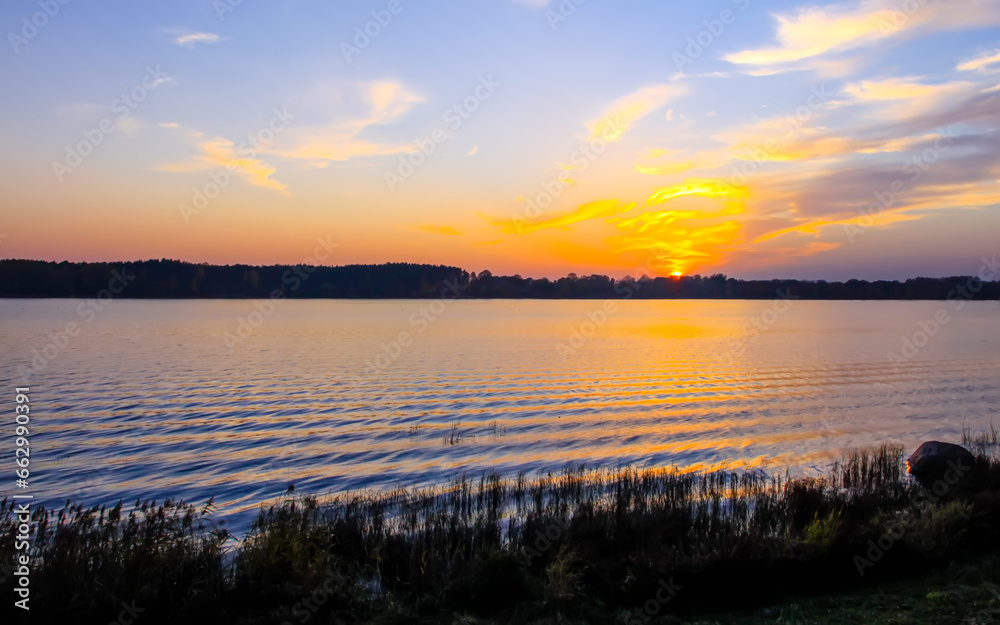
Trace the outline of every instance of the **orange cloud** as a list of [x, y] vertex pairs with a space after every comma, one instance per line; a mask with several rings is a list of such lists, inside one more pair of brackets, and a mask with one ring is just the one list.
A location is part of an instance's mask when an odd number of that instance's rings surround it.
[[209, 171], [215, 169], [225, 169], [254, 185], [269, 188], [287, 196], [287, 189], [284, 184], [271, 178], [276, 169], [258, 158], [241, 155], [232, 141], [219, 137], [196, 144], [202, 153], [189, 162], [168, 164], [158, 168], [159, 171], [176, 172], [184, 172]]
[[520, 216], [504, 219], [489, 218], [491, 223], [507, 233], [514, 234], [525, 234], [548, 228], [565, 228], [581, 221], [627, 213], [635, 207], [634, 203], [623, 205], [619, 200], [603, 200], [582, 205], [572, 212], [541, 220], [533, 220], [526, 216]]
[[647, 206], [656, 206], [685, 198], [707, 198], [722, 201], [722, 207], [716, 210], [691, 209], [646, 211], [633, 218], [617, 220], [617, 228], [624, 233], [607, 241], [619, 253], [642, 251], [646, 256], [644, 261], [651, 270], [661, 273], [686, 274], [699, 265], [717, 262], [726, 249], [731, 247], [739, 240], [742, 224], [730, 218], [746, 211], [743, 201], [747, 194], [746, 188], [734, 186], [720, 180], [694, 178], [673, 186], [656, 189], [647, 200]]

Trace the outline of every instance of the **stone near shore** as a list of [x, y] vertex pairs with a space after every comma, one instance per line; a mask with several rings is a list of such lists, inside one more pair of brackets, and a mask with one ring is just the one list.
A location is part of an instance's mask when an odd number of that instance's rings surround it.
[[922, 443], [906, 462], [909, 473], [915, 477], [922, 486], [935, 491], [937, 495], [956, 494], [975, 490], [978, 474], [976, 460], [972, 453], [960, 445], [936, 441]]

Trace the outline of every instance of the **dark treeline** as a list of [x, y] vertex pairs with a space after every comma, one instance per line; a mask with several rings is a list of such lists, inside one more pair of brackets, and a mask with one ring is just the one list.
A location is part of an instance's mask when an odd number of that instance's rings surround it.
[[737, 299], [771, 299], [776, 298], [878, 300], [1000, 299], [1000, 281], [984, 282], [975, 277], [914, 278], [903, 281], [877, 281], [851, 280], [843, 282], [792, 280], [738, 280], [718, 274], [707, 277], [697, 275], [674, 278], [627, 278], [619, 280], [600, 275], [582, 276], [571, 274], [557, 280], [523, 278], [519, 276], [495, 276], [491, 272], [471, 273], [455, 267], [398, 263], [328, 267], [275, 265], [267, 266], [192, 264], [168, 259], [117, 263], [77, 263], [24, 260], [4, 260], [0, 262], [0, 297], [94, 297], [111, 295], [124, 298], [426, 298], [440, 297], [558, 299], [671, 299], [694, 298]]

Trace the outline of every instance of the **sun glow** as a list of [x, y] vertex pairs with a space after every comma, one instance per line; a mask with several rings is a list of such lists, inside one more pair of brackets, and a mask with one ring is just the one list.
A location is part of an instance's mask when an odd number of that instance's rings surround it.
[[[610, 217], [608, 221], [615, 224], [620, 233], [608, 241], [620, 253], [637, 251], [647, 256], [645, 267], [662, 275], [678, 277], [688, 274], [699, 266], [715, 264], [741, 239], [742, 223], [736, 219], [747, 211], [744, 202], [748, 195], [748, 188], [734, 186], [721, 179], [691, 178], [681, 183], [655, 190], [646, 201], [648, 210], [636, 215]], [[720, 206], [698, 204], [698, 198], [716, 201]]]

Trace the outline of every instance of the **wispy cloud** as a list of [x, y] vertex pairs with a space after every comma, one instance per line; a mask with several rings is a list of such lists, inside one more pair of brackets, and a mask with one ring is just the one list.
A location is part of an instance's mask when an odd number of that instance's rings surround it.
[[636, 123], [651, 113], [661, 108], [672, 100], [686, 93], [686, 88], [676, 84], [660, 84], [645, 87], [621, 97], [610, 104], [600, 117], [591, 121], [586, 124], [592, 138], [602, 137], [608, 140], [618, 140]]
[[[287, 186], [271, 177], [277, 172], [274, 167], [254, 155], [244, 147], [240, 149], [230, 140], [220, 137], [204, 138], [204, 134], [198, 131], [184, 130], [195, 142], [195, 148], [199, 152], [187, 161], [166, 164], [155, 169], [160, 171], [184, 173], [219, 170], [225, 169], [252, 185], [271, 189], [284, 195], [288, 195]], [[176, 125], [167, 127], [176, 128]]]
[[894, 100], [926, 97], [934, 94], [941, 89], [941, 85], [924, 84], [919, 82], [920, 78], [899, 77], [878, 81], [865, 81], [849, 84], [845, 87], [845, 92], [858, 101], [871, 101]]
[[1000, 71], [1000, 48], [991, 52], [986, 52], [974, 58], [960, 64], [956, 67], [960, 71]]
[[415, 149], [411, 142], [392, 143], [365, 138], [363, 134], [368, 128], [396, 124], [416, 106], [424, 101], [423, 97], [411, 91], [399, 82], [392, 80], [377, 80], [348, 87], [334, 88], [322, 87], [316, 90], [317, 95], [312, 98], [314, 107], [345, 108], [354, 101], [359, 100], [364, 112], [346, 118], [342, 117], [321, 125], [297, 126], [287, 131], [281, 139], [281, 147], [277, 146], [269, 151], [287, 158], [311, 160], [313, 165], [322, 167], [333, 161], [347, 161], [355, 158], [408, 153]]
[[586, 220], [623, 214], [630, 211], [637, 205], [633, 204], [623, 204], [617, 200], [603, 200], [585, 204], [568, 213], [541, 220], [520, 223], [513, 219], [490, 219], [492, 224], [500, 228], [503, 232], [511, 234], [525, 234], [548, 228], [567, 228], [572, 225]]
[[[1000, 0], [964, 0], [959, 11], [952, 3], [944, 2], [915, 3], [914, 11], [903, 12], [893, 0], [863, 0], [852, 4], [803, 7], [791, 14], [774, 14], [777, 26], [774, 45], [724, 55], [724, 59], [732, 63], [751, 67], [748, 73], [764, 75], [806, 67], [821, 67], [820, 62], [831, 62], [820, 58], [872, 46], [890, 38], [903, 38], [931, 32], [985, 27], [1000, 24]], [[817, 61], [804, 66], [803, 61]]]
[[864, 2], [849, 10], [842, 5], [800, 8], [795, 14], [778, 14], [773, 16], [777, 23], [776, 45], [726, 55], [725, 59], [731, 63], [762, 66], [769, 66], [794, 62], [831, 52], [871, 45], [879, 41], [882, 36], [879, 27], [880, 22], [891, 23], [891, 10], [881, 2]]
[[177, 36], [174, 40], [174, 44], [187, 47], [193, 47], [197, 44], [202, 43], [207, 44], [220, 42], [220, 35], [209, 32], [192, 32]]

